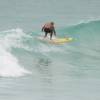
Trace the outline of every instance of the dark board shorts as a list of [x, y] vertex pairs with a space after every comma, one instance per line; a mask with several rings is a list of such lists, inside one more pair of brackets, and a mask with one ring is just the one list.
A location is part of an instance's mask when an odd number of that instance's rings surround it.
[[50, 30], [52, 29], [46, 28], [45, 27], [44, 32], [48, 33], [52, 33], [54, 31]]

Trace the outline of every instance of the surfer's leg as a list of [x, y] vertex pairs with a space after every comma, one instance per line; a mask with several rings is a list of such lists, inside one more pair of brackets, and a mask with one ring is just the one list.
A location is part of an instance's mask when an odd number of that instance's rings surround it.
[[50, 41], [52, 39], [52, 35], [53, 33], [51, 31], [50, 36]]
[[45, 34], [44, 38], [46, 38], [48, 33], [48, 28], [45, 28], [44, 30]]
[[48, 33], [46, 31], [45, 34], [44, 38], [46, 38]]

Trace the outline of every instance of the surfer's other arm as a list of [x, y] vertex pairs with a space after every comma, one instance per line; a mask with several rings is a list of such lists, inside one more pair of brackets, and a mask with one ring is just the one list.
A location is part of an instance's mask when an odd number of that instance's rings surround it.
[[56, 37], [56, 32], [54, 27], [53, 30], [54, 34]]

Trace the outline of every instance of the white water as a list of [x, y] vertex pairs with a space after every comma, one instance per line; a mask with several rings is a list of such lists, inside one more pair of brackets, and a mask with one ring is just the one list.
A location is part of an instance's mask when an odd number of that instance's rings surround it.
[[0, 45], [1, 43], [0, 48], [0, 76], [5, 77], [15, 77], [24, 76], [25, 74], [29, 74], [31, 73], [27, 70], [21, 65], [19, 63], [18, 59], [11, 53], [12, 47], [19, 48], [17, 47], [21, 48], [21, 47], [23, 48], [24, 47], [21, 42], [21, 38], [24, 36], [24, 32], [23, 34], [22, 30], [18, 29], [15, 29], [11, 30], [0, 32], [2, 36], [0, 36]]

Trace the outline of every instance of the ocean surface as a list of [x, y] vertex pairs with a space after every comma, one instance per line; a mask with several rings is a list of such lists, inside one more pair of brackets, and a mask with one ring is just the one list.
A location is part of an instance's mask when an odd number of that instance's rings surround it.
[[[100, 100], [100, 9], [100, 1], [98, 0], [40, 0], [0, 0], [0, 100]], [[45, 34], [41, 32], [41, 28], [44, 23], [50, 21], [54, 21], [57, 33], [57, 37], [72, 37], [74, 41], [61, 45], [57, 45], [44, 42], [40, 41], [37, 37]]]

